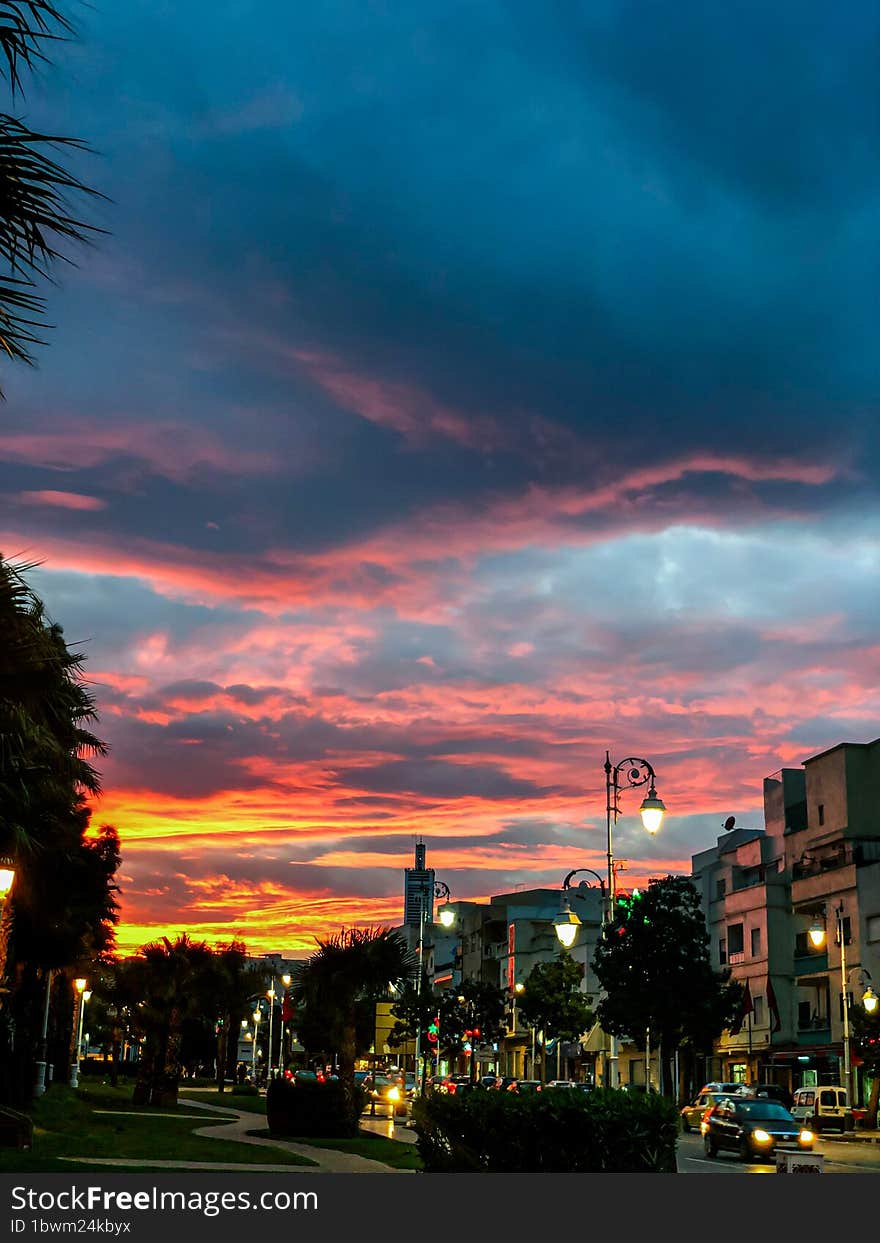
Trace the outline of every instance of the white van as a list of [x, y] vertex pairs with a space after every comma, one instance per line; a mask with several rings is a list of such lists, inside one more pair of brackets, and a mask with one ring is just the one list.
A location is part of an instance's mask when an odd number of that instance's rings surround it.
[[850, 1131], [854, 1125], [853, 1116], [849, 1109], [846, 1090], [842, 1087], [821, 1085], [801, 1088], [795, 1090], [791, 1113], [797, 1120], [817, 1133], [828, 1130]]

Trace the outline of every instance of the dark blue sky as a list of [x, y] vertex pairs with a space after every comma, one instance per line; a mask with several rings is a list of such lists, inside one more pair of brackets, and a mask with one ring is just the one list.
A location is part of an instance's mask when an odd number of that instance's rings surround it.
[[[34, 371], [6, 367], [0, 440], [0, 551], [42, 559], [37, 584], [71, 639], [85, 639], [110, 742], [105, 809], [127, 836], [127, 909], [139, 931], [182, 919], [212, 935], [234, 925], [254, 939], [248, 904], [275, 895], [277, 936], [304, 945], [349, 858], [359, 857], [362, 895], [346, 890], [346, 920], [396, 915], [399, 869], [421, 830], [468, 897], [599, 860], [603, 750], [656, 756], [677, 814], [654, 844], [631, 838], [631, 867], [687, 867], [732, 809], [759, 822], [761, 777], [837, 741], [874, 738], [878, 723], [877, 570], [878, 11], [874, 5], [659, 3], [218, 3], [130, 0], [77, 11], [81, 34], [26, 93], [29, 122], [88, 140], [96, 151], [76, 167], [111, 200], [88, 209], [107, 231], [50, 292], [51, 338]], [[199, 919], [198, 897], [226, 877], [230, 920]], [[184, 825], [189, 857], [172, 885], [163, 846]]]

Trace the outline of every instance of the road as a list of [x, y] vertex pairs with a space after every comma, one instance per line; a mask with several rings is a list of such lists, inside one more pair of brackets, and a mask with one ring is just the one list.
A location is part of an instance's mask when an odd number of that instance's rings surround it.
[[[678, 1173], [740, 1174], [745, 1173], [761, 1174], [775, 1173], [775, 1165], [768, 1163], [742, 1163], [734, 1153], [723, 1153], [713, 1159], [704, 1156], [701, 1136], [694, 1134], [681, 1134], [678, 1146]], [[822, 1153], [825, 1159], [824, 1169], [826, 1173], [849, 1173], [880, 1174], [880, 1143], [850, 1143], [823, 1139], [816, 1142], [815, 1152]]]

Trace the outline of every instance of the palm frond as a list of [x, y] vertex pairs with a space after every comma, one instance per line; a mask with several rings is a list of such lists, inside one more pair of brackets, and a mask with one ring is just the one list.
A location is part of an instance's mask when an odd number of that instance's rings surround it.
[[22, 87], [20, 68], [33, 69], [37, 62], [44, 62], [46, 57], [42, 50], [44, 43], [67, 37], [74, 33], [73, 23], [49, 0], [8, 0], [0, 5], [0, 75], [7, 78], [14, 92]]

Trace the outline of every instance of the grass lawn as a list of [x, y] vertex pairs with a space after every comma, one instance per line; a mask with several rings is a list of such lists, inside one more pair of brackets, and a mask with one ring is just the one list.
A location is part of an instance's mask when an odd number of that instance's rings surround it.
[[[293, 1153], [231, 1141], [195, 1136], [192, 1131], [215, 1122], [222, 1125], [229, 1119], [180, 1106], [179, 1110], [132, 1106], [130, 1085], [114, 1088], [107, 1085], [91, 1085], [77, 1089], [54, 1084], [29, 1110], [34, 1122], [33, 1149], [27, 1153], [4, 1147], [0, 1156], [0, 1167], [5, 1172], [80, 1172], [102, 1168], [58, 1158], [79, 1156], [240, 1163], [244, 1164], [315, 1165], [312, 1161]], [[180, 1114], [171, 1118], [157, 1115]]]
[[[409, 1170], [423, 1170], [423, 1164], [415, 1145], [377, 1135], [371, 1132], [362, 1132], [358, 1137], [347, 1139], [315, 1138], [294, 1136], [284, 1136], [292, 1142], [310, 1145], [316, 1148], [330, 1149], [361, 1156], [378, 1161], [393, 1168]], [[262, 1138], [272, 1138], [269, 1129], [248, 1130], [247, 1134]]]

